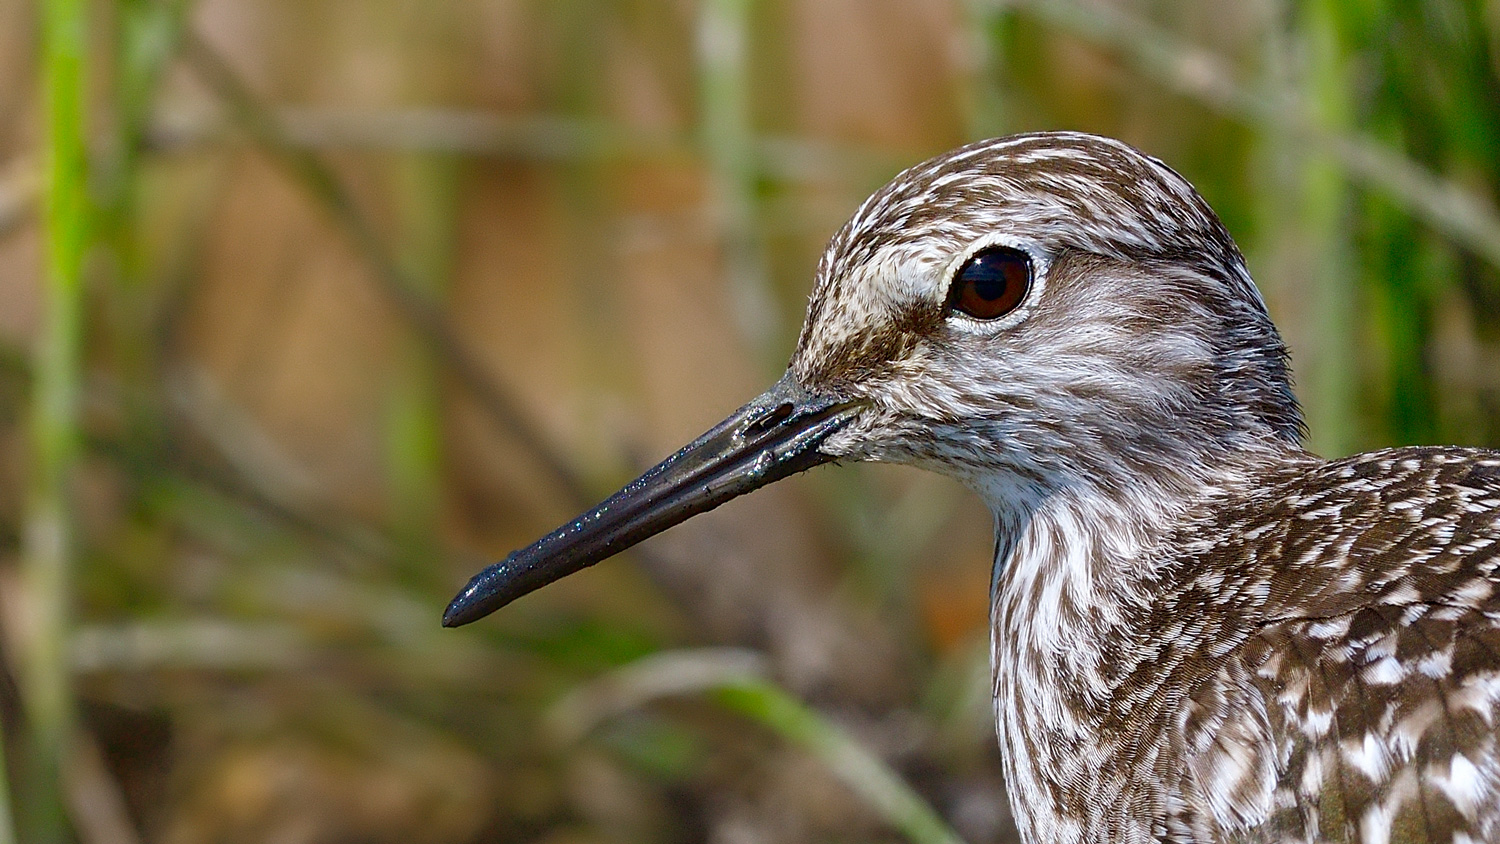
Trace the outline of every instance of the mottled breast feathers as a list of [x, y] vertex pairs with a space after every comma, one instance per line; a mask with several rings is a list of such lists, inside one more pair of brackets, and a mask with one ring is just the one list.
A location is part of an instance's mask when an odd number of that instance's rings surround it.
[[1156, 636], [1192, 617], [1219, 629], [1182, 637], [1162, 649], [1159, 662], [1141, 664], [1132, 682], [1191, 688], [1181, 705], [1171, 709], [1164, 758], [1181, 760], [1161, 771], [1181, 781], [1166, 783], [1167, 840], [1245, 842], [1350, 841], [1403, 844], [1500, 840], [1500, 572], [1500, 454], [1456, 449], [1396, 449], [1298, 468], [1190, 532], [1204, 538], [1165, 579], [1166, 592], [1143, 629]]

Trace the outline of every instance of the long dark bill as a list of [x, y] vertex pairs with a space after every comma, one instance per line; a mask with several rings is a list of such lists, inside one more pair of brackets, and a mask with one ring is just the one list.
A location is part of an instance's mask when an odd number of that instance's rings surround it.
[[593, 508], [524, 549], [515, 552], [477, 574], [450, 604], [443, 617], [443, 626], [454, 627], [476, 621], [521, 596], [611, 556], [647, 538], [740, 495], [833, 459], [821, 452], [818, 446], [852, 419], [857, 409], [849, 402], [805, 393], [788, 377], [719, 424]]

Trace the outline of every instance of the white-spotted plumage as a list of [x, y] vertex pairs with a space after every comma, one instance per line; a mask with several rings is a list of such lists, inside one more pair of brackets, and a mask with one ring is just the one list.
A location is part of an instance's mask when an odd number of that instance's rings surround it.
[[[910, 169], [864, 203], [828, 246], [789, 377], [802, 387], [860, 403], [861, 413], [821, 447], [839, 458], [913, 463], [958, 477], [980, 492], [996, 515], [997, 547], [992, 606], [996, 720], [1014, 813], [1026, 842], [1500, 842], [1500, 453], [1448, 448], [1397, 449], [1326, 462], [1306, 452], [1283, 347], [1231, 237], [1191, 186], [1166, 166], [1115, 140], [1052, 132], [978, 143]], [[1025, 252], [1035, 279], [1016, 311], [990, 323], [946, 308], [956, 268], [981, 245]]]

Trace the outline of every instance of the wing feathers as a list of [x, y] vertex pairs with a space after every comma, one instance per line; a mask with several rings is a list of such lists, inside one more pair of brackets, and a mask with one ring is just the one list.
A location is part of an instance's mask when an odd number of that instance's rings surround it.
[[[1262, 628], [1211, 682], [1244, 676], [1270, 707], [1267, 720], [1247, 706], [1218, 726], [1223, 735], [1260, 728], [1270, 733], [1263, 746], [1275, 747], [1276, 772], [1263, 796], [1264, 814], [1258, 818], [1218, 810], [1226, 796], [1206, 793], [1220, 785], [1198, 776], [1192, 786], [1204, 790], [1196, 804], [1210, 809], [1226, 841], [1357, 841], [1369, 844], [1446, 844], [1450, 842], [1500, 840], [1500, 752], [1495, 735], [1500, 712], [1500, 622], [1478, 609], [1417, 604], [1405, 606], [1369, 606], [1348, 614], [1347, 628], [1330, 619], [1281, 621]], [[1218, 747], [1210, 747], [1193, 769], [1225, 761]]]

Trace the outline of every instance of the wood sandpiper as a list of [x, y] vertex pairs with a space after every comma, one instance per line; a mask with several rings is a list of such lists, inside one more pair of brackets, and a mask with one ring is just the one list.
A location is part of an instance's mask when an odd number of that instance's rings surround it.
[[867, 200], [833, 238], [820, 263], [804, 328], [785, 376], [763, 395], [587, 513], [476, 576], [448, 608], [443, 623], [456, 627], [735, 496], [824, 462], [863, 460], [916, 464], [960, 479], [993, 510], [997, 542], [991, 602], [995, 718], [1014, 813], [1024, 842], [1500, 842], [1500, 453], [1456, 448], [1399, 448], [1328, 461], [1306, 452], [1285, 349], [1232, 237], [1189, 183], [1161, 162], [1112, 139], [1048, 132], [975, 143], [908, 169]]

